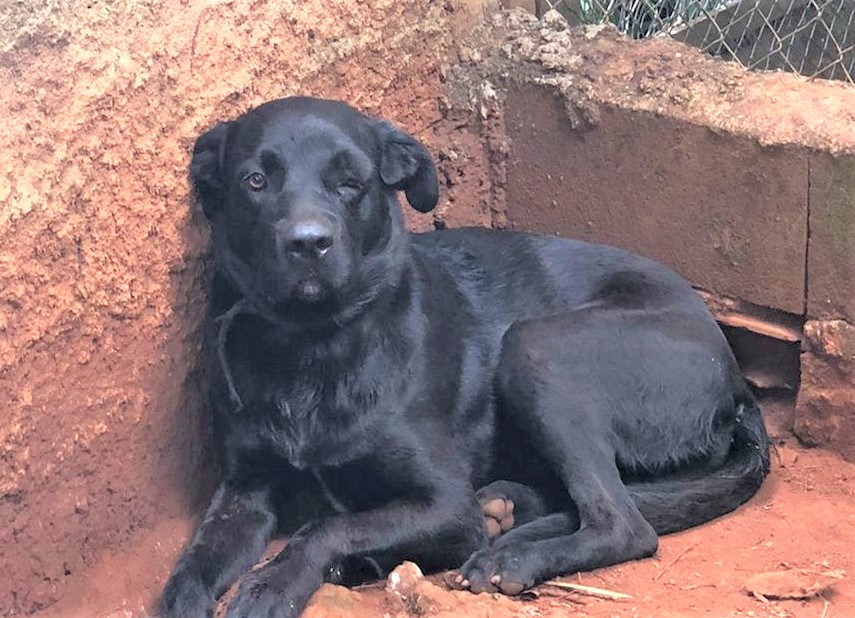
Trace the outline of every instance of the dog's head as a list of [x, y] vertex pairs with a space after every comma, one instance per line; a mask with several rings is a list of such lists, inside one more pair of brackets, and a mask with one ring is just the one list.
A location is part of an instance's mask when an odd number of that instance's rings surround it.
[[411, 206], [424, 213], [434, 208], [438, 198], [437, 172], [426, 149], [418, 141], [383, 121], [368, 118], [342, 102], [296, 97], [270, 102], [248, 112], [236, 120], [219, 124], [196, 140], [190, 173], [205, 213], [213, 226], [215, 257], [218, 267], [249, 302], [266, 313], [291, 319], [337, 313], [372, 286], [377, 286], [390, 262], [401, 257], [399, 248], [405, 240], [396, 192], [403, 189]]

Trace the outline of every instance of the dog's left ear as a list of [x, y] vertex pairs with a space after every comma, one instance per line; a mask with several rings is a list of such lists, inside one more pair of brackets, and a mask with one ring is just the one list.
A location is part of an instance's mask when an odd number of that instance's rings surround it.
[[429, 212], [437, 205], [439, 194], [437, 172], [431, 157], [426, 148], [415, 138], [398, 130], [389, 123], [381, 121], [377, 123], [377, 130], [380, 143], [380, 157], [379, 174], [383, 183], [392, 188], [404, 191], [408, 202], [413, 208], [421, 212]]
[[223, 174], [223, 163], [228, 134], [232, 122], [220, 122], [198, 138], [195, 144], [190, 167], [190, 175], [198, 198], [208, 219], [212, 221], [221, 204], [223, 198], [222, 193], [224, 189]]

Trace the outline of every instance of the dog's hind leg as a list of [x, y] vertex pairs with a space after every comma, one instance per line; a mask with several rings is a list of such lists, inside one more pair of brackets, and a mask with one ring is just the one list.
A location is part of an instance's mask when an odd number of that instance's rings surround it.
[[587, 372], [590, 365], [605, 362], [602, 350], [587, 350], [601, 356], [599, 361], [586, 357], [585, 347], [573, 348], [551, 332], [564, 333], [563, 338], [573, 337], [567, 333], [579, 324], [569, 317], [566, 323], [545, 323], [512, 328], [506, 337], [497, 383], [504, 413], [513, 415], [515, 430], [526, 435], [526, 448], [535, 448], [561, 480], [577, 510], [551, 515], [514, 528], [496, 541], [493, 546], [476, 552], [461, 568], [462, 581], [475, 591], [501, 590], [506, 593], [515, 594], [543, 579], [564, 573], [588, 570], [653, 554], [657, 547], [657, 533], [641, 514], [623, 483], [616, 463], [617, 454], [610, 438], [610, 419], [615, 415], [611, 407], [623, 403]]
[[[462, 582], [474, 590], [499, 590], [512, 594], [554, 575], [592, 569], [651, 555], [657, 549], [657, 533], [668, 533], [708, 521], [736, 508], [752, 496], [768, 471], [767, 444], [761, 416], [715, 323], [691, 312], [651, 312], [593, 308], [514, 325], [506, 334], [496, 382], [500, 418], [507, 426], [500, 438], [522, 452], [514, 458], [527, 462], [538, 461], [543, 468], [528, 473], [539, 479], [556, 475], [575, 511], [562, 506], [551, 514], [507, 531], [488, 548], [477, 551], [461, 568]], [[622, 470], [634, 479], [628, 487], [622, 480]]]
[[652, 555], [657, 548], [657, 537], [654, 530], [642, 517], [616, 479], [606, 480], [592, 472], [587, 480], [577, 471], [575, 476], [579, 481], [569, 483], [571, 493], [586, 496], [579, 506], [579, 518], [572, 512], [555, 513], [516, 528], [499, 538], [490, 548], [476, 552], [461, 568], [462, 582], [474, 592], [499, 590], [507, 594], [516, 594], [540, 581], [561, 574], [587, 570]]
[[463, 583], [475, 592], [499, 590], [507, 594], [516, 594], [542, 580], [560, 574], [586, 570], [652, 555], [657, 547], [657, 533], [644, 519], [621, 482], [613, 457], [608, 457], [606, 449], [599, 453], [581, 440], [567, 443], [574, 452], [561, 462], [568, 491], [577, 504], [578, 512], [569, 511], [545, 516], [514, 528], [497, 539], [491, 547], [477, 551], [460, 569]]

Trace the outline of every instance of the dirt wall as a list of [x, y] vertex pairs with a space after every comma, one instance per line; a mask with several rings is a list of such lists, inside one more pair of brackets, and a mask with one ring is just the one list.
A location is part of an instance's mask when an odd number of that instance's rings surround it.
[[[219, 118], [230, 117], [264, 100], [297, 93], [347, 99], [370, 113], [386, 115], [426, 141], [440, 160], [447, 190], [437, 220], [490, 224], [488, 168], [480, 138], [467, 134], [465, 118], [448, 125], [438, 95], [457, 35], [481, 19], [483, 1], [379, 0], [371, 3], [186, 0], [136, 2], [63, 0], [34, 7], [29, 3], [6, 4], [0, 22], [0, 73], [4, 148], [0, 158], [0, 399], [4, 411], [0, 425], [0, 557], [0, 616], [23, 615], [49, 606], [62, 597], [90, 604], [90, 615], [149, 604], [188, 532], [191, 514], [209, 490], [212, 473], [199, 397], [199, 329], [203, 311], [207, 225], [190, 206], [186, 169], [194, 137]], [[431, 216], [411, 219], [413, 227], [432, 227]]]

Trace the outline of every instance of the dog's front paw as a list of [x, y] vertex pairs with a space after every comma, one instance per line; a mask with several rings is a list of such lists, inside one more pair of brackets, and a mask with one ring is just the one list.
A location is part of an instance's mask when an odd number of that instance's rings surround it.
[[199, 578], [186, 571], [177, 571], [170, 578], [165, 587], [160, 604], [160, 618], [212, 618], [215, 607], [215, 600]]
[[263, 569], [246, 576], [240, 585], [237, 593], [229, 604], [226, 618], [297, 618], [301, 612], [305, 603], [289, 595], [286, 589], [275, 584], [269, 577], [265, 577], [265, 570]]
[[495, 549], [492, 548], [475, 552], [460, 569], [460, 573], [455, 582], [459, 587], [466, 588], [476, 593], [485, 592], [501, 592], [508, 595], [517, 595], [534, 585], [533, 570], [514, 548]]

